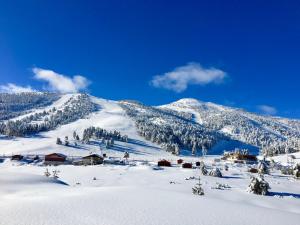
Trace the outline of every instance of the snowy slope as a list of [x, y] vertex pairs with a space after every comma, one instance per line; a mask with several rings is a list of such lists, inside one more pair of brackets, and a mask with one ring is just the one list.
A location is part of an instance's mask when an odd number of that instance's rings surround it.
[[[73, 156], [82, 155], [87, 155], [90, 151], [99, 152], [99, 146], [88, 146], [84, 145], [76, 147], [68, 147], [60, 145], [56, 145], [56, 138], [59, 137], [62, 139], [66, 136], [72, 137], [73, 131], [75, 131], [81, 136], [84, 129], [85, 129], [91, 126], [100, 127], [111, 131], [116, 130], [120, 131], [122, 135], [128, 135], [128, 137], [136, 141], [134, 143], [117, 143], [122, 147], [118, 150], [120, 151], [112, 152], [117, 155], [122, 155], [126, 149], [133, 153], [142, 154], [155, 154], [161, 151], [157, 146], [146, 141], [137, 134], [134, 123], [126, 114], [117, 102], [98, 98], [90, 96], [91, 100], [97, 106], [98, 110], [90, 114], [87, 118], [81, 119], [65, 125], [59, 126], [57, 129], [46, 132], [42, 132], [30, 137], [24, 138], [16, 138], [0, 137], [0, 154], [24, 153], [39, 154], [58, 152]], [[55, 108], [60, 109], [70, 98], [78, 96], [75, 94], [68, 94], [63, 96], [58, 100], [44, 110]], [[21, 117], [25, 117], [29, 115], [27, 114]], [[45, 109], [37, 109], [42, 111]]]
[[270, 147], [270, 152], [279, 153], [284, 153], [284, 149], [288, 146], [292, 151], [300, 150], [300, 120], [291, 120], [282, 118], [258, 115], [256, 114], [247, 112], [241, 109], [223, 106], [208, 102], [202, 102], [195, 99], [186, 98], [166, 105], [158, 106], [161, 109], [173, 110], [177, 112], [181, 112], [190, 113], [193, 117], [195, 122], [204, 126], [215, 130], [225, 134], [233, 139], [237, 140], [249, 145], [256, 146], [260, 148], [265, 147]]
[[[49, 126], [48, 132], [40, 132], [25, 138], [18, 138], [0, 137], [0, 154], [7, 154], [24, 152], [29, 153], [59, 152], [71, 155], [83, 155], [90, 151], [95, 152], [99, 151], [99, 147], [95, 145], [81, 145], [74, 147], [57, 146], [55, 143], [57, 136], [63, 140], [65, 136], [71, 138], [74, 131], [81, 136], [84, 129], [93, 126], [103, 128], [110, 131], [116, 130], [129, 137], [132, 141], [128, 143], [117, 143], [118, 149], [110, 153], [120, 155], [127, 150], [138, 155], [166, 155], [157, 144], [150, 143], [151, 141], [162, 145], [162, 141], [154, 141], [152, 133], [156, 133], [157, 137], [162, 137], [159, 132], [163, 134], [165, 139], [171, 136], [170, 129], [172, 129], [173, 140], [180, 139], [184, 135], [180, 132], [188, 132], [184, 134], [191, 139], [183, 147], [184, 140], [180, 140], [179, 145], [190, 152], [193, 140], [197, 139], [199, 152], [205, 145], [209, 154], [222, 154], [224, 150], [232, 150], [236, 148], [246, 148], [257, 154], [262, 147], [269, 153], [275, 154], [296, 151], [300, 149], [300, 122], [296, 120], [258, 115], [243, 110], [219, 105], [212, 103], [199, 101], [195, 99], [184, 99], [165, 105], [156, 107], [146, 106], [136, 102], [128, 101], [111, 101], [91, 96], [85, 97], [83, 106], [87, 107], [86, 114], [76, 117], [65, 125], [62, 120], [57, 126]], [[53, 117], [67, 109], [68, 113], [64, 118], [69, 118], [75, 108], [77, 114], [79, 111], [76, 100], [80, 98], [82, 94], [64, 94], [50, 105], [39, 107], [12, 119], [10, 121], [28, 120], [25, 124], [41, 125], [47, 123]], [[147, 131], [136, 130], [137, 121], [145, 120], [141, 126], [149, 126]], [[124, 106], [131, 109], [126, 110]]]

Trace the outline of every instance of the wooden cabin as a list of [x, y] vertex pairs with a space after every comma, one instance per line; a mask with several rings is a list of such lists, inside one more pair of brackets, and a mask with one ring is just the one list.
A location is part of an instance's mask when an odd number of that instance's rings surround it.
[[171, 167], [171, 163], [168, 161], [164, 159], [157, 162], [159, 163], [156, 165], [163, 167]]
[[25, 156], [19, 155], [12, 155], [11, 160], [18, 161], [22, 160], [24, 157]]
[[236, 151], [234, 152], [226, 152], [222, 158], [222, 160], [233, 161], [231, 162], [238, 163], [253, 163], [257, 162], [257, 157], [255, 155], [251, 155], [247, 153], [244, 153], [240, 151]]
[[248, 171], [248, 172], [253, 173], [258, 173], [258, 169], [254, 168], [250, 168]]
[[45, 156], [45, 159], [44, 164], [47, 165], [60, 165], [65, 164], [67, 156], [64, 155], [59, 153], [51, 153], [53, 154], [49, 154]]
[[99, 155], [95, 154], [93, 154], [83, 157], [80, 159], [73, 162], [74, 165], [95, 165], [102, 164], [103, 162], [103, 157]]
[[182, 164], [183, 163], [183, 159], [178, 159], [177, 162], [177, 164]]
[[192, 163], [183, 163], [182, 166], [182, 168], [185, 168], [192, 169]]

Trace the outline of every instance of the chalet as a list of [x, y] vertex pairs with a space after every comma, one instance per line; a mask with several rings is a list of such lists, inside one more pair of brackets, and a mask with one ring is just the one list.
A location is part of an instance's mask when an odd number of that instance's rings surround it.
[[223, 154], [222, 160], [225, 160], [230, 161], [236, 163], [245, 163], [249, 164], [257, 162], [257, 157], [255, 155], [251, 155], [247, 153], [249, 152], [238, 151], [234, 151], [236, 152], [227, 152]]
[[185, 168], [192, 169], [192, 163], [183, 163], [182, 166], [182, 168]]
[[177, 164], [182, 164], [183, 163], [183, 159], [178, 159], [177, 162]]
[[51, 153], [53, 154], [49, 154], [45, 156], [44, 164], [47, 165], [61, 165], [66, 163], [66, 158], [68, 157], [64, 155], [59, 153]]
[[258, 169], [254, 168], [250, 168], [248, 171], [248, 172], [253, 173], [258, 173]]
[[159, 163], [157, 165], [161, 167], [171, 167], [171, 163], [168, 161], [164, 159], [157, 162]]
[[12, 155], [11, 160], [19, 161], [23, 159], [25, 157], [21, 155]]
[[95, 165], [102, 164], [103, 162], [103, 157], [99, 155], [95, 154], [93, 154], [83, 157], [80, 159], [73, 162], [74, 165]]

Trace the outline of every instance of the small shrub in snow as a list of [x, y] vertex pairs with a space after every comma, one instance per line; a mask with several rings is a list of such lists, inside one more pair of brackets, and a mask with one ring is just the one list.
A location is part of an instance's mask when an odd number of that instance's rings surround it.
[[196, 178], [193, 176], [185, 178], [185, 180], [192, 180]]
[[269, 169], [267, 163], [264, 161], [260, 161], [258, 165], [258, 172], [261, 174], [269, 174]]
[[262, 175], [258, 177], [252, 177], [249, 185], [247, 191], [251, 193], [253, 193], [259, 195], [266, 195], [270, 192], [267, 191], [270, 189], [269, 183], [266, 181], [265, 181], [263, 176]]
[[294, 175], [294, 171], [293, 168], [285, 166], [284, 165], [281, 169], [281, 173], [285, 175]]
[[60, 138], [57, 138], [56, 143], [58, 145], [62, 145], [62, 142]]
[[207, 175], [208, 173], [208, 171], [204, 163], [205, 162], [201, 162], [200, 166], [200, 170], [202, 174], [203, 175]]
[[204, 195], [204, 191], [202, 187], [202, 185], [200, 181], [200, 177], [199, 176], [198, 183], [196, 183], [196, 184], [192, 189], [193, 194], [198, 195]]
[[222, 177], [222, 174], [219, 168], [215, 167], [217, 168], [212, 169], [209, 173], [210, 176], [217, 177]]
[[217, 182], [215, 187], [212, 187], [212, 189], [227, 190], [231, 188], [232, 187], [227, 184], [222, 184]]
[[64, 141], [65, 146], [68, 146], [69, 145], [69, 141], [68, 136], [65, 136], [65, 143]]
[[46, 170], [44, 173], [44, 174], [46, 177], [50, 177], [51, 174], [50, 173], [47, 167]]
[[58, 175], [60, 171], [56, 170], [52, 171], [53, 173], [53, 177], [54, 179], [58, 179], [60, 177]]
[[124, 154], [123, 159], [124, 157], [127, 161], [129, 157], [130, 157], [129, 152], [126, 151]]
[[293, 174], [295, 178], [299, 179], [300, 177], [300, 164], [296, 164], [293, 170]]
[[225, 171], [228, 171], [229, 168], [228, 165], [225, 165], [224, 168]]

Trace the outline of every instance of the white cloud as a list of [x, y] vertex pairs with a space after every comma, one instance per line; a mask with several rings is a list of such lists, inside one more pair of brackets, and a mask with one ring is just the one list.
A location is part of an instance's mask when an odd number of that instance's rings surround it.
[[77, 75], [73, 77], [72, 78], [65, 75], [59, 74], [51, 70], [47, 70], [39, 68], [33, 68], [33, 71], [35, 75], [34, 78], [38, 80], [46, 81], [48, 84], [48, 88], [52, 91], [57, 91], [61, 93], [74, 93], [78, 92], [87, 88], [90, 83], [90, 81], [86, 78], [82, 76], [78, 75]]
[[174, 91], [178, 93], [185, 91], [189, 85], [206, 85], [212, 83], [216, 83], [216, 84], [220, 83], [225, 79], [226, 75], [224, 71], [214, 68], [207, 68], [209, 69], [204, 68], [198, 63], [188, 63], [187, 65], [175, 68], [173, 71], [166, 73], [162, 75], [158, 75], [154, 76], [150, 82], [151, 85], [158, 88], [162, 88]]
[[261, 113], [268, 115], [275, 115], [277, 113], [277, 109], [271, 106], [265, 105], [258, 105], [257, 107]]
[[29, 86], [23, 87], [24, 86], [19, 86], [15, 84], [11, 83], [9, 83], [5, 85], [0, 85], [0, 92], [5, 93], [16, 93], [31, 92], [35, 92], [37, 91], [33, 89]]

